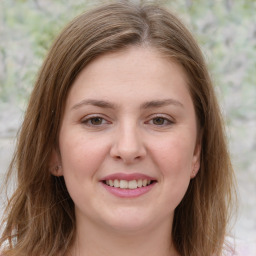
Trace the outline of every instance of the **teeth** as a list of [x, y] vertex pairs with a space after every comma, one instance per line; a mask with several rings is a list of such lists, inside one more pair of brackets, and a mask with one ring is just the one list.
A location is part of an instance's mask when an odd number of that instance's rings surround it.
[[144, 180], [141, 179], [137, 180], [133, 180], [129, 181], [125, 180], [120, 180], [114, 179], [116, 180], [106, 180], [106, 184], [113, 187], [124, 189], [134, 189], [139, 188], [143, 186], [144, 187], [150, 184], [151, 182], [151, 180], [144, 179]]
[[129, 189], [136, 189], [137, 187], [137, 181], [135, 180], [131, 180], [133, 181], [129, 181]]
[[115, 179], [114, 182], [114, 187], [120, 187], [120, 183], [119, 180]]
[[128, 185], [128, 181], [124, 180], [120, 180], [120, 188], [128, 188], [129, 184]]
[[108, 181], [109, 183], [109, 185], [113, 187], [114, 186], [114, 182], [111, 180], [107, 181], [106, 180], [106, 185]]

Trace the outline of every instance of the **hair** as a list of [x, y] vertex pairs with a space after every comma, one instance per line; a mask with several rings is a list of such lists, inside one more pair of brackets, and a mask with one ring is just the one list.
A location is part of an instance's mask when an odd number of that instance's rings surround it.
[[45, 256], [64, 255], [73, 243], [76, 229], [75, 221], [74, 204], [68, 193], [63, 177], [56, 177], [51, 174], [49, 163], [53, 149], [58, 149], [58, 137], [65, 104], [70, 89], [77, 75], [93, 60], [102, 54], [124, 50], [131, 46], [143, 47], [148, 46], [157, 50], [165, 56], [178, 63], [182, 66], [188, 78], [188, 85], [195, 109], [201, 136], [201, 163], [200, 170], [196, 177], [192, 179], [185, 195], [181, 202], [175, 210], [172, 233], [173, 243], [181, 256], [219, 256], [223, 252], [234, 192], [234, 182], [233, 171], [228, 152], [222, 117], [204, 59], [196, 41], [179, 19], [168, 11], [158, 6], [150, 4], [138, 5], [123, 0], [98, 7], [84, 13], [76, 18], [67, 25], [52, 46], [41, 68], [31, 96], [19, 136], [16, 150], [7, 175], [7, 181], [15, 172], [17, 176], [17, 188], [8, 202], [3, 223], [4, 228], [0, 240], [0, 245], [5, 256], [21, 256], [25, 255], [38, 256]]

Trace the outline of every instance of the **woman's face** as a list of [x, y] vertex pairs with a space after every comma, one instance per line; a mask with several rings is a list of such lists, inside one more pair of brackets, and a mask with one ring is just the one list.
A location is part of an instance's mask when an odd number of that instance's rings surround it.
[[67, 99], [60, 131], [59, 143], [60, 155], [53, 156], [62, 167], [56, 175], [63, 175], [70, 195], [74, 202], [78, 226], [88, 223], [96, 223], [101, 227], [123, 231], [131, 231], [147, 229], [164, 225], [171, 225], [174, 211], [184, 196], [191, 178], [195, 175], [199, 168], [200, 146], [197, 142], [197, 126], [194, 108], [188, 89], [187, 78], [181, 66], [160, 55], [154, 48], [131, 47], [123, 51], [103, 55], [92, 62], [82, 71], [73, 84]]

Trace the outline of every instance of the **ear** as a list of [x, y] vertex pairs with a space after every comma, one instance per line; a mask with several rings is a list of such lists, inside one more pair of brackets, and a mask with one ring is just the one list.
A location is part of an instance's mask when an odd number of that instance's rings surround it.
[[49, 163], [49, 170], [52, 175], [57, 176], [62, 176], [63, 174], [63, 172], [60, 159], [60, 154], [55, 150], [57, 149], [53, 149], [53, 151], [52, 151]]
[[191, 173], [190, 177], [191, 179], [195, 177], [197, 174], [200, 168], [201, 156], [201, 139], [198, 139], [195, 147], [193, 157], [191, 169]]

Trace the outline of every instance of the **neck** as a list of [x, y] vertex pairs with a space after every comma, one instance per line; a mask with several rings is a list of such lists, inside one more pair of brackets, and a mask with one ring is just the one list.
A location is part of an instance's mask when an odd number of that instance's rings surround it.
[[76, 256], [82, 256], [86, 255], [95, 256], [103, 256], [107, 255], [116, 256], [128, 256], [132, 255], [141, 256], [179, 256], [172, 243], [171, 230], [172, 223], [164, 223], [161, 225], [156, 227], [146, 228], [134, 231], [124, 231], [105, 229], [87, 222], [86, 225], [79, 225], [77, 228], [77, 232], [74, 244], [69, 255]]

